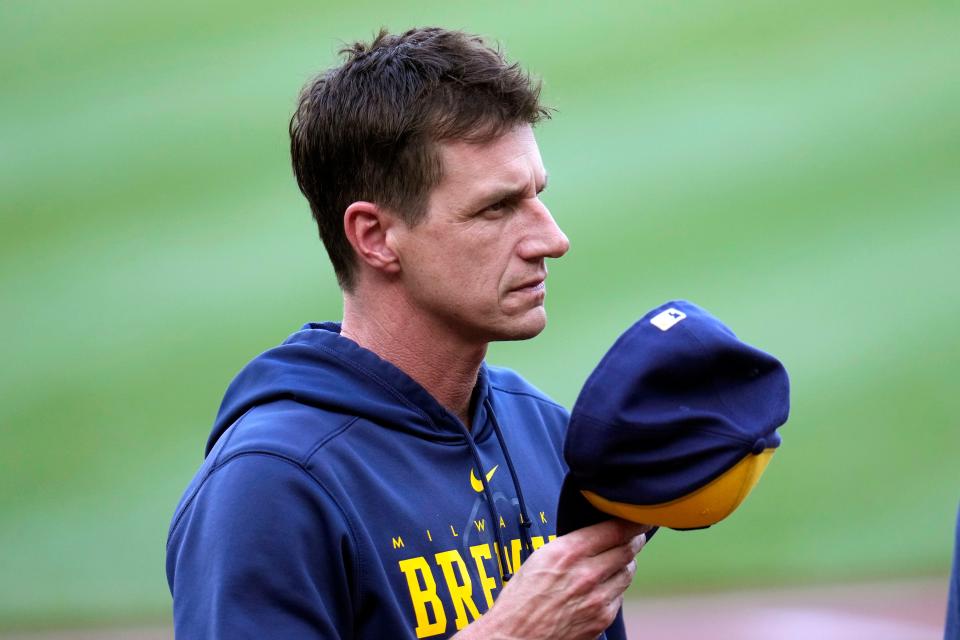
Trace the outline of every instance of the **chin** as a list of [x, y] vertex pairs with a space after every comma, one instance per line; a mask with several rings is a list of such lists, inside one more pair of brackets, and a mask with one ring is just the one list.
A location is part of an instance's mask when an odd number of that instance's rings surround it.
[[490, 341], [513, 341], [526, 340], [537, 336], [543, 331], [546, 325], [546, 315], [541, 307], [538, 313], [533, 313], [527, 314], [522, 318], [515, 319], [515, 321], [507, 323], [497, 331], [497, 336]]

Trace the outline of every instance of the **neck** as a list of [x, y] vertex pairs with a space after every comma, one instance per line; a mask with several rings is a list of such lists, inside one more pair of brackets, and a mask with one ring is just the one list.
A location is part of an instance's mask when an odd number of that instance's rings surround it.
[[477, 378], [479, 368], [486, 354], [487, 344], [464, 341], [450, 329], [450, 325], [416, 310], [405, 300], [387, 295], [369, 296], [346, 294], [344, 298], [344, 309], [341, 334], [395, 365], [426, 389], [437, 401], [460, 419], [467, 427], [471, 429], [470, 402]]

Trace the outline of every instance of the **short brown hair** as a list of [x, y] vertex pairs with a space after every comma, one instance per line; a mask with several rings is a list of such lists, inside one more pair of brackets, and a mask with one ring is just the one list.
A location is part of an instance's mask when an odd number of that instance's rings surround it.
[[341, 287], [349, 291], [354, 283], [354, 255], [343, 229], [343, 212], [353, 201], [368, 200], [395, 211], [408, 225], [414, 225], [425, 215], [428, 193], [442, 178], [442, 164], [436, 142], [447, 140], [489, 141], [517, 125], [534, 124], [550, 115], [550, 110], [540, 104], [540, 85], [515, 63], [509, 65], [502, 53], [478, 36], [439, 28], [418, 28], [395, 36], [382, 29], [370, 44], [357, 42], [342, 49], [343, 63], [324, 72], [305, 85], [289, 125], [293, 169], [301, 191], [306, 196]]

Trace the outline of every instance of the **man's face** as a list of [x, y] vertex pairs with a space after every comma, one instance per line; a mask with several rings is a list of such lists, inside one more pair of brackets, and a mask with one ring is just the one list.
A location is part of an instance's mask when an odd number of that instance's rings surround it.
[[538, 196], [546, 185], [546, 174], [531, 126], [519, 127], [485, 145], [456, 141], [440, 143], [444, 178], [430, 193], [427, 214], [414, 228], [405, 228], [400, 235], [401, 277], [413, 306], [454, 330], [461, 339], [472, 342], [525, 339], [535, 336], [545, 327], [546, 257], [557, 258], [565, 254], [570, 244]]

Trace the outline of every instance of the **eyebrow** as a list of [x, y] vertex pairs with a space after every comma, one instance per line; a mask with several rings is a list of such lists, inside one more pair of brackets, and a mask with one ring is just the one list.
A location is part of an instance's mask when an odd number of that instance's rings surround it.
[[[502, 188], [489, 192], [486, 197], [481, 199], [479, 204], [488, 203], [496, 203], [504, 200], [521, 199], [526, 194], [526, 187], [504, 186]], [[548, 186], [549, 174], [545, 171], [543, 183], [537, 189], [536, 193], [538, 194], [545, 190]]]

